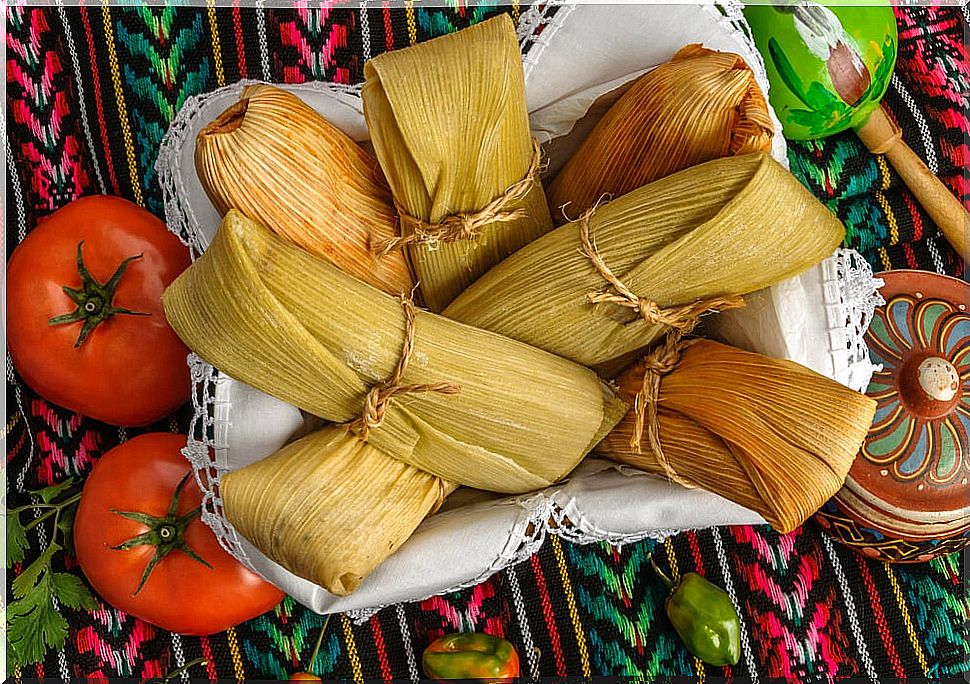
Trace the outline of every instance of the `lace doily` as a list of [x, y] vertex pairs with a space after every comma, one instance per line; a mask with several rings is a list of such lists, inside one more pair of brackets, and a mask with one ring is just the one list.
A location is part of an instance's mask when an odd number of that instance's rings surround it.
[[[194, 386], [193, 399], [194, 414], [185, 455], [192, 464], [198, 484], [203, 491], [202, 520], [214, 531], [222, 547], [244, 564], [258, 572], [239, 535], [226, 520], [220, 496], [220, 479], [230, 468], [229, 448], [232, 431], [231, 391], [235, 382], [193, 354], [188, 361]], [[579, 544], [605, 541], [618, 546], [649, 538], [661, 540], [686, 530], [653, 528], [639, 532], [619, 532], [597, 526], [576, 499], [564, 498], [561, 487], [503, 500], [522, 510], [504, 548], [483, 571], [445, 590], [454, 591], [479, 584], [493, 574], [533, 556], [549, 533]], [[823, 285], [830, 347], [834, 366], [851, 377], [850, 387], [863, 389], [873, 369], [862, 337], [877, 306], [882, 303], [871, 269], [857, 253], [842, 249], [823, 264]], [[156, 165], [169, 229], [180, 237], [195, 258], [203, 252], [207, 243], [200, 219], [189, 202], [181, 170], [191, 141], [192, 125], [210, 98], [238, 93], [248, 80], [188, 99], [163, 140]], [[578, 7], [575, 3], [552, 2], [530, 7], [521, 14], [517, 31], [527, 80], [558, 31]], [[768, 84], [763, 63], [741, 11], [742, 4], [733, 0], [707, 0], [700, 4], [743, 46], [760, 85], [767, 92]], [[358, 106], [360, 87], [313, 82], [294, 86], [297, 91], [324, 92], [343, 98], [350, 107]], [[366, 620], [384, 605], [348, 611], [354, 621]], [[784, 141], [779, 134], [773, 156], [785, 164]], [[428, 596], [412, 596], [409, 600], [421, 600]]]

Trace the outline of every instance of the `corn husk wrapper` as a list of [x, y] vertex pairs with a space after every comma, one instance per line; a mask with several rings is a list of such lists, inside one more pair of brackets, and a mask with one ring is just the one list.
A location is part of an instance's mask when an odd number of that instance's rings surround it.
[[671, 60], [639, 78], [607, 112], [557, 176], [549, 191], [550, 206], [557, 223], [564, 220], [561, 206], [571, 216], [577, 216], [594, 205], [603, 194], [618, 197], [646, 184], [680, 170], [717, 158], [770, 150], [774, 129], [765, 99], [749, 66], [736, 54], [710, 50], [697, 45], [689, 45], [677, 52]]
[[[369, 429], [366, 443], [354, 435], [328, 441], [323, 436], [231, 474], [225, 513], [258, 548], [285, 567], [337, 593], [353, 590], [354, 580], [385, 558], [431, 510], [429, 490], [439, 499], [458, 483], [499, 492], [524, 492], [548, 486], [569, 472], [624, 414], [627, 407], [590, 370], [512, 340], [418, 310], [414, 320], [414, 345], [401, 384], [453, 383], [461, 389], [457, 395], [428, 392], [400, 395], [389, 402], [382, 425]], [[202, 358], [237, 379], [332, 422], [344, 424], [359, 418], [368, 390], [390, 376], [400, 359], [406, 318], [399, 302], [281, 239], [234, 210], [227, 215], [208, 250], [170, 286], [163, 297], [167, 319], [179, 336]], [[333, 527], [333, 509], [342, 507], [350, 518], [384, 526], [386, 515], [394, 515], [399, 525], [365, 540], [351, 527]], [[277, 511], [274, 525], [260, 522], [276, 498], [313, 497], [322, 505], [285, 507], [286, 517]], [[298, 529], [326, 531], [328, 544], [312, 546]], [[371, 483], [334, 484], [346, 472]]]
[[222, 476], [220, 489], [226, 516], [235, 529], [273, 559], [299, 576], [310, 578], [336, 595], [346, 595], [355, 590], [369, 573], [404, 542], [424, 518], [435, 510], [454, 487], [434, 476], [395, 459], [353, 435], [343, 426], [328, 426], [290, 444], [268, 458]]
[[[674, 370], [660, 380], [658, 411], [659, 437], [665, 461], [679, 477], [760, 513], [778, 532], [787, 533], [802, 524], [840, 489], [870, 427], [876, 405], [871, 399], [791, 361], [773, 359], [708, 340], [696, 340], [685, 350]], [[639, 453], [630, 446], [635, 420], [632, 410], [595, 450], [601, 455], [662, 476], [667, 472], [655, 453], [644, 445]], [[644, 366], [640, 361], [617, 378], [621, 393], [632, 403], [642, 386]]]
[[[521, 56], [510, 17], [503, 15], [461, 31], [398, 51], [386, 53], [366, 62], [362, 95], [364, 111], [374, 148], [400, 209], [413, 217], [434, 225], [449, 216], [478, 211], [527, 176], [534, 154], [527, 114]], [[538, 178], [526, 195], [502, 207], [503, 212], [521, 211], [521, 216], [513, 220], [492, 222], [482, 227], [479, 238], [429, 244], [412, 244], [405, 246], [427, 308], [438, 313], [459, 293], [493, 265], [553, 227]], [[401, 235], [413, 235], [413, 222], [401, 219]]]
[[[589, 219], [590, 235], [600, 256], [619, 279], [640, 297], [666, 308], [719, 296], [740, 295], [764, 288], [801, 272], [830, 255], [844, 237], [844, 226], [785, 169], [764, 153], [713, 160], [661, 179], [598, 207]], [[634, 311], [609, 303], [590, 304], [587, 293], [608, 290], [607, 283], [582, 250], [578, 221], [553, 230], [493, 268], [456, 299], [444, 312], [448, 317], [525, 342], [588, 366], [601, 366], [653, 343], [667, 328], [647, 322]]]
[[388, 187], [375, 160], [342, 132], [294, 94], [276, 87], [262, 84], [245, 86], [237, 102], [200, 132], [196, 140], [195, 163], [202, 186], [222, 216], [233, 207], [313, 254], [326, 258], [346, 272], [391, 294], [409, 292], [413, 286], [405, 258], [398, 252], [376, 258], [371, 244], [397, 236], [397, 222]]
[[[237, 212], [228, 214], [208, 250], [168, 288], [163, 299], [169, 324], [196, 354], [231, 376], [328, 421], [345, 424], [359, 417], [367, 391], [390, 376], [400, 360], [406, 321], [400, 302], [352, 278], [276, 236]], [[436, 392], [412, 393], [391, 401], [382, 426], [370, 431], [369, 442], [397, 459], [465, 485], [496, 492], [523, 492], [547, 486], [567, 474], [592, 446], [602, 423], [614, 420], [603, 407], [617, 401], [592, 371], [521, 343], [419, 310], [415, 317], [414, 346], [401, 384], [454, 383], [461, 391], [454, 396]]]

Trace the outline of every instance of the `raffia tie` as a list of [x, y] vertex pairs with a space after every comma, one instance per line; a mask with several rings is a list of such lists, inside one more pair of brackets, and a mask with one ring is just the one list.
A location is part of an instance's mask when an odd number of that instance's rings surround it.
[[714, 297], [679, 306], [661, 307], [654, 301], [639, 297], [626, 286], [612, 271], [598, 252], [590, 235], [590, 220], [597, 207], [594, 207], [583, 214], [578, 220], [580, 229], [581, 251], [592, 263], [601, 276], [612, 286], [613, 291], [595, 291], [587, 294], [587, 300], [592, 304], [609, 303], [634, 310], [648, 323], [664, 326], [681, 336], [691, 332], [703, 314], [744, 307], [744, 299], [738, 296]]
[[662, 378], [676, 368], [683, 352], [691, 343], [682, 339], [679, 332], [671, 332], [658, 347], [644, 357], [643, 362], [645, 367], [642, 385], [634, 401], [634, 427], [630, 445], [638, 454], [642, 452], [641, 445], [645, 430], [649, 449], [653, 452], [668, 479], [687, 488], [694, 488], [694, 485], [676, 473], [664, 454], [659, 435], [658, 405]]
[[490, 224], [512, 222], [528, 216], [528, 210], [522, 207], [507, 211], [505, 207], [523, 199], [537, 182], [542, 168], [541, 146], [537, 140], [533, 139], [533, 157], [525, 176], [479, 210], [472, 212], [463, 212], [450, 215], [435, 223], [429, 223], [410, 214], [396, 202], [396, 209], [402, 224], [407, 224], [411, 230], [409, 235], [396, 237], [377, 243], [375, 252], [381, 257], [396, 249], [411, 244], [423, 244], [434, 250], [440, 243], [450, 243], [465, 240], [475, 240], [480, 237], [484, 228]]
[[415, 308], [411, 297], [403, 295], [399, 297], [405, 314], [405, 335], [400, 359], [395, 369], [387, 379], [372, 387], [366, 396], [360, 416], [347, 426], [363, 440], [367, 439], [370, 429], [378, 427], [383, 423], [389, 402], [399, 395], [416, 393], [435, 392], [450, 395], [460, 393], [460, 386], [450, 382], [442, 382], [426, 384], [399, 384], [407, 368], [412, 351], [413, 352]]

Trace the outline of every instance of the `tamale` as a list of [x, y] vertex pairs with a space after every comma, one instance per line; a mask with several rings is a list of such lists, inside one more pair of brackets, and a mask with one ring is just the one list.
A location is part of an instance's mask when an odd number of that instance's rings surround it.
[[378, 56], [366, 63], [362, 100], [374, 148], [401, 214], [400, 230], [404, 243], [386, 249], [406, 249], [426, 306], [438, 313], [468, 285], [496, 263], [550, 229], [552, 224], [537, 173], [538, 166], [527, 114], [521, 58], [513, 24], [508, 16], [502, 15], [452, 34]]
[[[236, 378], [339, 425], [327, 427], [223, 479], [224, 510], [228, 519], [259, 549], [291, 571], [339, 595], [353, 591], [370, 570], [391, 554], [458, 483], [497, 491], [520, 492], [544, 487], [566, 474], [622, 418], [627, 406], [589, 370], [517, 342], [409, 308], [289, 243], [235, 211], [229, 211], [208, 250], [168, 288], [164, 297], [166, 316], [174, 329], [198, 355]], [[397, 389], [412, 388], [387, 402], [381, 423], [366, 432], [366, 441], [352, 429], [376, 388], [401, 367], [404, 352], [410, 358]], [[442, 380], [454, 383], [459, 393], [444, 395], [430, 388]]]
[[844, 226], [785, 169], [763, 152], [709, 161], [661, 179], [600, 206], [584, 219], [560, 227], [518, 251], [472, 284], [443, 312], [447, 317], [530, 344], [590, 367], [602, 365], [653, 343], [668, 327], [610, 302], [591, 304], [589, 294], [611, 290], [602, 272], [595, 266], [581, 238], [586, 229], [593, 250], [630, 291], [659, 307], [687, 306], [713, 298], [741, 295], [770, 285], [801, 272], [830, 255], [844, 237]]
[[[293, 245], [235, 211], [229, 211], [208, 250], [168, 288], [163, 298], [168, 323], [196, 354], [229, 375], [333, 423], [349, 423], [359, 417], [370, 389], [387, 379], [400, 360], [407, 319], [400, 303]], [[565, 475], [622, 416], [622, 403], [590, 370], [527, 345], [419, 310], [413, 318], [413, 346], [401, 385], [453, 383], [461, 392], [447, 395], [434, 391], [405, 393], [389, 402], [381, 428], [370, 430], [368, 442], [396, 459], [453, 482], [497, 492], [523, 492], [547, 486]]]
[[765, 99], [749, 66], [736, 54], [711, 50], [695, 44], [681, 48], [671, 60], [640, 77], [605, 114], [557, 176], [549, 190], [550, 206], [556, 223], [565, 221], [563, 211], [574, 218], [591, 208], [603, 194], [618, 197], [664, 176], [709, 160], [734, 155], [770, 151], [774, 129]]
[[[657, 423], [661, 455], [646, 446], [638, 450], [632, 447], [636, 421], [632, 410], [596, 449], [597, 453], [658, 475], [672, 475], [692, 485], [700, 486], [761, 514], [778, 532], [787, 533], [798, 527], [840, 489], [870, 426], [876, 406], [873, 400], [791, 361], [774, 359], [711, 341], [695, 340], [686, 347], [673, 369], [660, 378], [657, 408]], [[621, 392], [632, 405], [643, 386], [646, 361], [641, 361], [620, 375], [617, 381]]]
[[290, 444], [266, 459], [222, 476], [220, 490], [226, 516], [235, 529], [270, 557], [300, 576], [313, 579], [336, 595], [350, 594], [381, 561], [396, 550], [454, 487], [436, 477], [390, 457], [355, 436], [342, 426], [328, 426]]
[[202, 186], [222, 216], [233, 207], [310, 252], [327, 259], [349, 274], [392, 294], [411, 291], [413, 285], [406, 261], [400, 252], [376, 257], [372, 245], [397, 236], [396, 218], [389, 190], [377, 163], [352, 140], [294, 94], [273, 86], [259, 84], [246, 86], [237, 101], [199, 133], [196, 140], [195, 163]]

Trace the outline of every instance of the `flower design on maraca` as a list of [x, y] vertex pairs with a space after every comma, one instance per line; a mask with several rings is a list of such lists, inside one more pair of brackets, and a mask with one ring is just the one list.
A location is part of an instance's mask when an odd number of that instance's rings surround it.
[[883, 370], [874, 374], [867, 393], [879, 402], [871, 431], [863, 448], [863, 458], [890, 471], [893, 477], [902, 481], [926, 480], [927, 484], [946, 485], [959, 476], [968, 457], [968, 436], [970, 432], [970, 315], [957, 304], [937, 299], [923, 299], [910, 295], [898, 295], [874, 316], [867, 337], [873, 362], [883, 364]]

